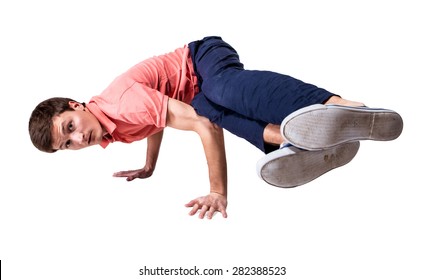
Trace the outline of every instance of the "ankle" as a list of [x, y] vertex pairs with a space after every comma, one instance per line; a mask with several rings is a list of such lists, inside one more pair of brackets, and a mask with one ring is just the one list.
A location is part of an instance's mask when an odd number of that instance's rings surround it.
[[284, 141], [280, 131], [280, 127], [279, 125], [269, 124], [265, 127], [263, 134], [263, 136], [264, 142], [273, 145], [281, 145]]
[[354, 107], [365, 106], [364, 103], [350, 100], [344, 99], [338, 96], [332, 96], [323, 104], [327, 105], [332, 104], [336, 105], [349, 106]]

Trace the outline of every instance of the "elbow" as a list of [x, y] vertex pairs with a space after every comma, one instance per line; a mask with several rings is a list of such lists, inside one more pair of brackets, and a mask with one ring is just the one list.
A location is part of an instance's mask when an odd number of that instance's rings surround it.
[[206, 134], [210, 135], [211, 133], [212, 135], [221, 134], [223, 129], [216, 124], [212, 122], [208, 119], [204, 117], [200, 117], [197, 122], [196, 129], [195, 129], [197, 133], [201, 136]]
[[214, 130], [218, 130], [221, 128], [218, 125], [212, 122], [208, 119], [204, 117], [200, 117], [197, 123], [200, 129], [202, 128], [205, 129], [213, 131]]

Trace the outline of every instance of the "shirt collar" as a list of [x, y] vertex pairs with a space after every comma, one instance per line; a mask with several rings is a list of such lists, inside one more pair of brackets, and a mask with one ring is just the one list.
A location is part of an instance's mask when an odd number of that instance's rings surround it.
[[105, 129], [107, 133], [104, 135], [102, 140], [100, 144], [101, 147], [106, 148], [108, 144], [114, 142], [114, 138], [113, 138], [112, 134], [116, 128], [116, 124], [109, 119], [101, 110], [98, 106], [97, 104], [92, 101], [90, 101], [86, 106], [89, 111], [97, 118], [100, 123]]

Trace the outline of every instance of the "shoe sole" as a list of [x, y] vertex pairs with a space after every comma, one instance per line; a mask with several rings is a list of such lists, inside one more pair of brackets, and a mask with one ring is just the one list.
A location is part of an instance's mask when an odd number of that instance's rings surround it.
[[262, 158], [257, 164], [257, 172], [260, 178], [271, 185], [283, 188], [289, 188], [299, 186], [307, 183], [317, 178], [327, 172], [331, 170], [349, 163], [355, 156], [359, 150], [360, 142], [352, 142], [339, 145], [326, 150], [312, 151], [301, 150], [296, 148], [297, 152], [287, 149], [280, 149], [269, 154]]
[[285, 118], [281, 125], [281, 132], [283, 137], [294, 146], [309, 150], [315, 150], [326, 149], [342, 143], [363, 140], [388, 141], [396, 139], [402, 133], [403, 123], [401, 116], [397, 113], [393, 111], [384, 109], [373, 109], [365, 107], [351, 107], [332, 105], [325, 105], [318, 104], [309, 106], [294, 112]]

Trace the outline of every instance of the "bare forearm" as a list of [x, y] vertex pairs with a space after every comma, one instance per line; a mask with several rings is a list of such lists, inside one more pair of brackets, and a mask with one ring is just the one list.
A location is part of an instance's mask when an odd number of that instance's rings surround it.
[[163, 136], [163, 130], [147, 138], [147, 146], [146, 161], [145, 166], [153, 170], [154, 170], [156, 165], [159, 154], [161, 144]]
[[227, 196], [227, 167], [225, 151], [223, 130], [220, 128], [212, 124], [208, 124], [204, 129], [199, 132], [201, 138], [205, 153], [208, 165], [210, 186], [210, 191], [216, 193]]
[[195, 131], [200, 137], [202, 142], [208, 165], [210, 185], [211, 192], [215, 192], [226, 196], [227, 192], [227, 171], [225, 150], [223, 132], [222, 128], [219, 127], [210, 122], [207, 118], [197, 115], [192, 107], [177, 100], [169, 99], [168, 107], [167, 124], [169, 126], [177, 129]]
[[147, 149], [145, 166], [140, 169], [130, 170], [117, 172], [112, 175], [118, 177], [126, 177], [127, 181], [131, 181], [137, 178], [141, 178], [142, 179], [150, 177], [153, 173], [155, 168], [158, 157], [162, 139], [163, 135], [163, 131], [158, 133], [151, 136], [147, 138]]

